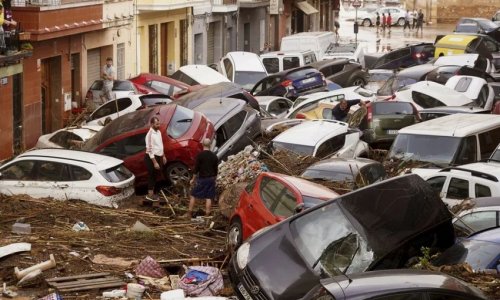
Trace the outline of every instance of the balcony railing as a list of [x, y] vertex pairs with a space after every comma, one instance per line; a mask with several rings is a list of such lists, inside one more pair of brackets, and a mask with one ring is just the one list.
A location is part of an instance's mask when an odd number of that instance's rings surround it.
[[[6, 48], [0, 50], [0, 67], [7, 65], [18, 63], [22, 58], [32, 56], [32, 49], [30, 44], [21, 45], [25, 33], [20, 33], [18, 28], [13, 30], [3, 32], [3, 38], [5, 42]], [[2, 37], [2, 33], [0, 33], [0, 40]]]
[[78, 4], [83, 2], [96, 1], [94, 0], [13, 0], [12, 2], [12, 6], [20, 7], [29, 6], [57, 6], [69, 4]]

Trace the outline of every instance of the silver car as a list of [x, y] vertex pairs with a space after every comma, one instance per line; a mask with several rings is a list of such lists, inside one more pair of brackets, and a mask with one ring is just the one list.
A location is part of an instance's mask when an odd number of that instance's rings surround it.
[[390, 13], [392, 18], [391, 25], [396, 25], [403, 26], [405, 22], [405, 18], [406, 10], [401, 8], [391, 7], [383, 7], [368, 15], [364, 15], [361, 19], [358, 15], [358, 19], [363, 26], [371, 26], [376, 24], [376, 13], [378, 12], [380, 16], [380, 23], [382, 23], [382, 13], [386, 16]]

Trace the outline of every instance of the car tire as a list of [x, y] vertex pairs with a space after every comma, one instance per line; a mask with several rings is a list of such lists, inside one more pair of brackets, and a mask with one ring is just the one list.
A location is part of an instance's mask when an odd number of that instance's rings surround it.
[[371, 20], [367, 18], [368, 19], [364, 19], [362, 22], [362, 26], [367, 27], [371, 27], [372, 25], [372, 24]]
[[242, 241], [242, 233], [243, 235], [241, 220], [237, 217], [232, 220], [228, 230], [227, 233], [226, 240], [228, 249], [232, 252], [236, 250], [241, 245]]
[[397, 24], [399, 26], [404, 26], [405, 22], [405, 19], [403, 18], [399, 18]]
[[355, 77], [351, 79], [349, 85], [347, 86], [359, 86], [364, 87], [366, 84], [366, 80], [361, 77]]
[[188, 167], [184, 164], [179, 162], [173, 162], [175, 163], [168, 164], [165, 171], [165, 174], [173, 185], [175, 185], [180, 182], [189, 182], [191, 179], [191, 174]]

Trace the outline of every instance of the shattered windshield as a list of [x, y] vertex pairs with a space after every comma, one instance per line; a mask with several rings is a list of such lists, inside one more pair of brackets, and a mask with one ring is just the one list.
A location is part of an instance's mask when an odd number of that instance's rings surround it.
[[458, 137], [435, 136], [425, 135], [399, 134], [395, 140], [387, 157], [397, 159], [418, 161], [425, 162], [429, 162], [443, 167], [451, 165], [454, 161], [455, 156], [459, 148], [462, 139]]
[[337, 202], [334, 202], [321, 208], [313, 211], [294, 220], [291, 224], [291, 231], [297, 248], [308, 264], [313, 270], [333, 276], [345, 273], [353, 273], [365, 271], [374, 260], [374, 254], [367, 243], [366, 239], [353, 226], [342, 212]]

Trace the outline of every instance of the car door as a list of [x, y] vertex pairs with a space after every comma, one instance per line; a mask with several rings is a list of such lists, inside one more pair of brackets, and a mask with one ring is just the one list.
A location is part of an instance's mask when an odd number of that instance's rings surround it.
[[[111, 118], [112, 120], [118, 117], [123, 114], [126, 109], [132, 106], [132, 99], [128, 98], [122, 98], [108, 102], [96, 109], [90, 116], [88, 124], [99, 125], [103, 125], [107, 117]], [[103, 124], [99, 124], [100, 121]]]
[[447, 176], [443, 175], [438, 175], [440, 176], [435, 176], [429, 177], [426, 181], [436, 193], [442, 197], [448, 185], [449, 179]]
[[[257, 83], [251, 91], [251, 94], [255, 96], [273, 95], [270, 93], [272, 93], [274, 86], [280, 82], [280, 78], [276, 76], [270, 76], [263, 79]], [[284, 87], [283, 89], [283, 93], [285, 91]]]
[[[122, 137], [106, 145], [97, 152], [97, 153], [121, 159], [122, 159], [126, 168], [132, 171], [136, 177], [146, 176], [147, 170], [143, 159], [146, 148], [145, 139], [147, 132], [136, 132], [135, 134], [128, 136]], [[166, 149], [167, 160], [173, 159], [168, 154], [174, 154]], [[164, 146], [166, 144], [164, 140]]]
[[[228, 119], [221, 127], [224, 134], [224, 143], [219, 145], [218, 148], [217, 154], [220, 159], [224, 159], [228, 156], [236, 153], [243, 149], [249, 142], [248, 138], [253, 138], [246, 135], [244, 125], [247, 117], [247, 113], [244, 109]], [[219, 137], [219, 129], [217, 132], [217, 137]]]
[[473, 183], [469, 179], [464, 176], [461, 176], [457, 174], [452, 174], [454, 175], [450, 175], [448, 186], [444, 189], [444, 193], [442, 197], [443, 201], [451, 205], [456, 204], [465, 199], [474, 198], [474, 194]]
[[69, 176], [67, 181], [60, 184], [67, 185], [67, 187], [65, 188], [68, 199], [79, 199], [91, 203], [96, 204], [100, 204], [96, 200], [100, 199], [103, 195], [98, 195], [96, 188], [99, 183], [98, 178], [94, 178], [91, 172], [83, 167], [69, 164], [67, 166]]
[[1, 169], [0, 167], [0, 193], [7, 195], [14, 195], [27, 194], [31, 195], [36, 189], [36, 182], [34, 179], [34, 172], [35, 160], [20, 160], [5, 164]]
[[41, 160], [37, 160], [34, 167], [35, 171], [34, 176], [33, 191], [30, 195], [35, 198], [50, 197], [57, 200], [66, 200], [70, 199], [68, 193], [69, 186], [68, 181], [70, 180], [68, 168], [67, 164], [53, 161]]

